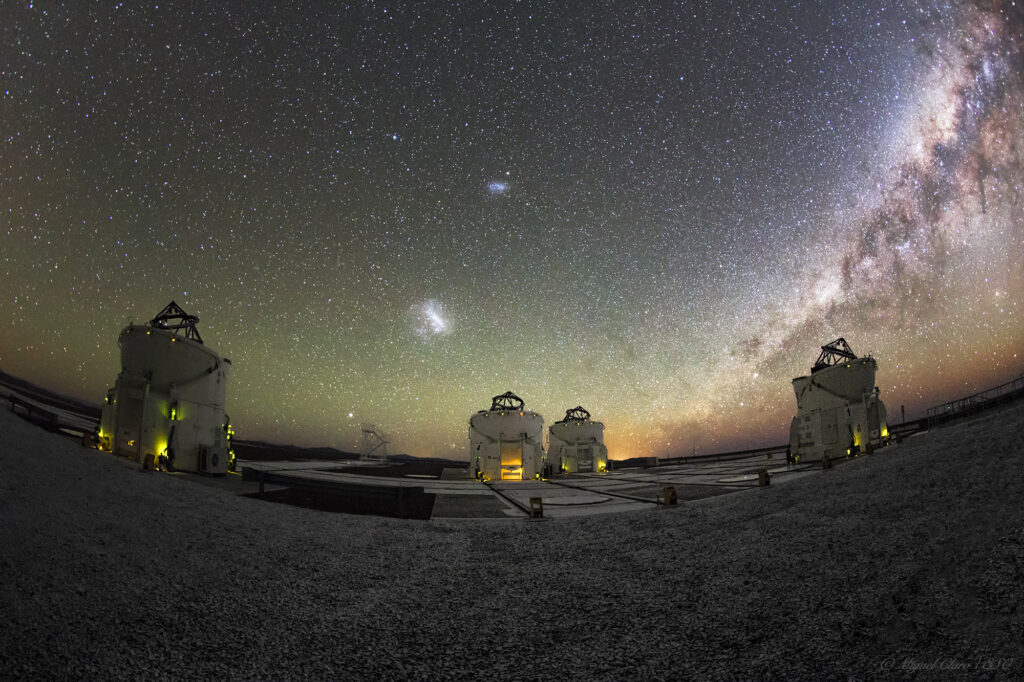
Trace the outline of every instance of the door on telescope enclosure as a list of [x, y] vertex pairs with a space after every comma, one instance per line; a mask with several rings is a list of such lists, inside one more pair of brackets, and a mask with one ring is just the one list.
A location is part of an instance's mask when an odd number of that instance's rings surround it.
[[117, 426], [117, 433], [115, 434], [114, 453], [118, 455], [136, 458], [140, 451], [140, 429], [142, 417], [142, 409], [143, 403], [141, 397], [129, 396], [129, 391], [122, 391], [118, 397], [116, 405], [117, 413], [115, 419]]
[[523, 450], [521, 441], [515, 442], [501, 442], [501, 480], [522, 480], [523, 460]]
[[577, 449], [577, 471], [581, 473], [593, 472], [593, 447], [583, 447]]
[[881, 421], [879, 413], [879, 404], [877, 400], [869, 402], [867, 410], [867, 427], [870, 440], [878, 440], [881, 436]]
[[822, 411], [822, 445], [829, 446], [835, 445], [838, 439], [837, 426], [837, 410], [833, 409], [827, 409]]

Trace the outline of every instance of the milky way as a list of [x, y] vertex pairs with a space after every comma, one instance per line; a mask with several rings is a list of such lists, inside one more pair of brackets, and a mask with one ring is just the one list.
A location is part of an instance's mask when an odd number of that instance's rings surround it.
[[[878, 164], [861, 188], [852, 210], [826, 227], [836, 238], [823, 240], [831, 245], [808, 280], [800, 283], [801, 298], [794, 306], [798, 313], [775, 323], [777, 345], [790, 345], [806, 333], [805, 324], [824, 320], [833, 325], [863, 332], [885, 327], [889, 332], [913, 333], [921, 319], [932, 323], [924, 308], [952, 300], [964, 318], [975, 316], [974, 306], [962, 305], [973, 294], [998, 296], [1021, 275], [1021, 244], [1024, 240], [1022, 169], [1024, 93], [1020, 42], [1013, 49], [1012, 25], [998, 16], [967, 8], [955, 38], [922, 49], [928, 53], [915, 84], [919, 88], [888, 134], [894, 161]], [[759, 347], [759, 338], [750, 344]]]
[[879, 361], [878, 384], [892, 414], [922, 415], [927, 406], [1013, 378], [1024, 370], [1024, 28], [1021, 3], [857, 2], [780, 7], [765, 3], [587, 3], [568, 12], [548, 3], [360, 5], [299, 12], [240, 3], [114, 7], [23, 2], [12, 7], [0, 29], [2, 251], [0, 369], [98, 403], [118, 372], [117, 335], [124, 323], [148, 319], [172, 299], [199, 316], [204, 341], [233, 360], [228, 409], [240, 437], [356, 448], [360, 422], [379, 424], [397, 452], [464, 457], [468, 416], [510, 389], [551, 422], [578, 404], [604, 422], [611, 457], [715, 450], [783, 442], [795, 405], [789, 381], [810, 369], [820, 345], [840, 336]]

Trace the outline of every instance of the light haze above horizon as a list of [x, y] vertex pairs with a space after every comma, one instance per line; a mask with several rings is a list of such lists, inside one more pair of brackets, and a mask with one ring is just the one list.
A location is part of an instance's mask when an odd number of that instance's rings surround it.
[[1024, 8], [1008, 3], [906, 2], [888, 3], [593, 2], [562, 10], [557, 3], [360, 3], [301, 12], [234, 2], [178, 7], [12, 2], [1, 30], [0, 263], [0, 370], [98, 404], [119, 372], [118, 333], [129, 321], [146, 322], [173, 299], [195, 316], [206, 345], [232, 360], [227, 410], [240, 438], [357, 450], [361, 423], [374, 423], [391, 438], [391, 452], [465, 459], [469, 416], [509, 389], [552, 423], [580, 404], [602, 423], [611, 458], [717, 451], [785, 442], [796, 407], [790, 380], [809, 371], [822, 345], [838, 337], [878, 361], [877, 381], [890, 415], [923, 416], [926, 407], [1011, 379], [1024, 369]]

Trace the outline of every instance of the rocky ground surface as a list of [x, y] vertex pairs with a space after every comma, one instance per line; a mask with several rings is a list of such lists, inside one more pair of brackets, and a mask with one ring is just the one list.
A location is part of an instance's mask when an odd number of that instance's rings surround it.
[[1024, 673], [1024, 621], [1021, 610], [1024, 546], [1024, 402], [922, 435], [835, 469], [781, 485], [659, 509], [570, 520], [414, 521], [332, 514], [247, 499], [176, 477], [148, 472], [0, 413], [0, 674], [5, 679], [237, 679], [677, 679], [1020, 678]]

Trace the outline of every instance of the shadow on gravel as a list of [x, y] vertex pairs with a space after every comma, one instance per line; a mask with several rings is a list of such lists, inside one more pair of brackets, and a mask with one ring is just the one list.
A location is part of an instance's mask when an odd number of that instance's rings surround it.
[[399, 488], [396, 494], [393, 489], [376, 489], [368, 485], [364, 490], [348, 489], [340, 491], [294, 486], [270, 491], [249, 493], [242, 496], [273, 502], [288, 504], [322, 511], [426, 520], [431, 518], [435, 500], [434, 493], [425, 493], [422, 488]]

